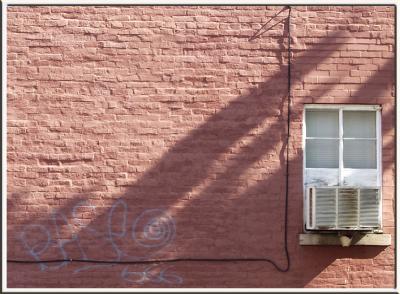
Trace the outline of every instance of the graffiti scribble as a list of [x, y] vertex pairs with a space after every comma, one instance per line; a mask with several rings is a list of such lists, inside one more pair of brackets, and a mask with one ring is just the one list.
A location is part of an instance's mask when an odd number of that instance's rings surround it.
[[[109, 261], [113, 263], [84, 266], [74, 270], [74, 274], [87, 270], [91, 270], [101, 267], [108, 267], [114, 265], [123, 260], [136, 261], [146, 259], [171, 243], [175, 237], [176, 227], [173, 219], [164, 209], [148, 209], [143, 211], [131, 221], [128, 220], [128, 206], [124, 200], [117, 200], [108, 212], [106, 234], [88, 226], [84, 226], [93, 237], [100, 238], [111, 245], [115, 258]], [[39, 262], [40, 271], [56, 270], [69, 264], [68, 259], [72, 259], [68, 252], [67, 245], [72, 244], [76, 246], [80, 254], [78, 259], [89, 260], [87, 253], [81, 244], [81, 240], [78, 234], [74, 233], [72, 224], [77, 223], [79, 218], [78, 209], [84, 206], [95, 212], [96, 208], [85, 201], [81, 201], [72, 208], [71, 213], [72, 217], [70, 221], [65, 214], [58, 212], [51, 215], [51, 219], [54, 231], [53, 235], [49, 227], [37, 224], [30, 224], [24, 227], [20, 235], [20, 240], [30, 256]], [[158, 265], [152, 265], [140, 270], [130, 270], [130, 266], [126, 266], [121, 273], [121, 278], [127, 282], [142, 284], [148, 282], [174, 284], [181, 284], [184, 279], [175, 273], [167, 272], [171, 267], [162, 267]], [[46, 265], [44, 255], [53, 252], [54, 249], [63, 261], [55, 265]]]

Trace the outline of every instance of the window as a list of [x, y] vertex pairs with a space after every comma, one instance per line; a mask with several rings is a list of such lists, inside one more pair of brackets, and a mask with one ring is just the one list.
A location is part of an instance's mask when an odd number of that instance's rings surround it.
[[381, 202], [380, 198], [381, 172], [380, 156], [381, 152], [380, 125], [380, 106], [342, 105], [314, 105], [305, 106], [303, 145], [305, 149], [304, 156], [305, 216], [306, 227], [310, 229], [364, 229], [380, 227], [381, 219]]
[[304, 138], [305, 156], [305, 185], [322, 186], [380, 186], [380, 112], [378, 106], [329, 106], [307, 105], [305, 111]]

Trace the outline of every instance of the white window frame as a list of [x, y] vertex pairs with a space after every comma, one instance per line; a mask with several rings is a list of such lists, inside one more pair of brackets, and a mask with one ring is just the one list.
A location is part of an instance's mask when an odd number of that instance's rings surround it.
[[[306, 110], [310, 109], [323, 110], [339, 110], [339, 169], [338, 167], [339, 175], [339, 187], [343, 182], [343, 133], [343, 111], [374, 111], [376, 114], [376, 163], [377, 177], [376, 181], [377, 185], [373, 187], [379, 187], [381, 191], [382, 183], [382, 154], [381, 109], [381, 105], [365, 105], [343, 104], [305, 104], [302, 119], [302, 139], [303, 161], [303, 199], [304, 207], [303, 211], [304, 215], [303, 219], [304, 221], [303, 227], [305, 230], [309, 210], [310, 208], [307, 202], [307, 191], [310, 186], [306, 186], [306, 119]], [[381, 196], [380, 211], [380, 215], [382, 212], [382, 198]], [[372, 185], [366, 185], [362, 187], [367, 187]]]

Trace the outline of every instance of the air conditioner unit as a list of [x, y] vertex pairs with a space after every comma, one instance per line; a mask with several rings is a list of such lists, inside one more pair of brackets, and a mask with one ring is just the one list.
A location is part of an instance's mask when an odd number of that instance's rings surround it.
[[381, 191], [379, 187], [307, 187], [306, 200], [306, 230], [381, 230]]

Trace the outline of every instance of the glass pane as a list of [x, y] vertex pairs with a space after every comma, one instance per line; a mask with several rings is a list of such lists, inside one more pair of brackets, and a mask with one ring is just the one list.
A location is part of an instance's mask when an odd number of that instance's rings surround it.
[[339, 110], [306, 110], [306, 137], [322, 137], [339, 138]]
[[343, 111], [343, 136], [346, 138], [376, 138], [376, 112], [372, 111]]
[[306, 168], [339, 168], [339, 140], [335, 139], [306, 139]]
[[360, 140], [344, 139], [343, 144], [343, 156], [344, 168], [376, 169], [376, 140]]

